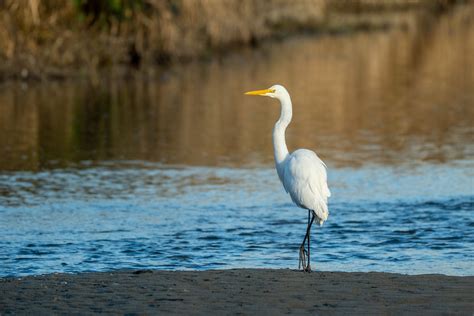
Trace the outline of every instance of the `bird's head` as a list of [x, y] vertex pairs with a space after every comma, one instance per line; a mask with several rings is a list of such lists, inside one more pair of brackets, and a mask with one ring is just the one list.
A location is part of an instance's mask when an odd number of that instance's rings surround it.
[[287, 91], [283, 86], [279, 85], [273, 85], [273, 86], [267, 89], [251, 91], [245, 93], [245, 95], [249, 95], [266, 96], [279, 99], [288, 96], [288, 92]]

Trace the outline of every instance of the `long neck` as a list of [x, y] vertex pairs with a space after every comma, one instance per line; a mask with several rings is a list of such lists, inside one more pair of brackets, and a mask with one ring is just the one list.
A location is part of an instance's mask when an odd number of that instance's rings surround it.
[[292, 117], [292, 105], [290, 97], [287, 93], [284, 97], [279, 98], [281, 105], [281, 114], [279, 119], [276, 123], [273, 130], [273, 138], [274, 154], [275, 162], [280, 179], [282, 179], [282, 164], [287, 158], [289, 153], [286, 145], [285, 136], [285, 131], [287, 127], [291, 121]]

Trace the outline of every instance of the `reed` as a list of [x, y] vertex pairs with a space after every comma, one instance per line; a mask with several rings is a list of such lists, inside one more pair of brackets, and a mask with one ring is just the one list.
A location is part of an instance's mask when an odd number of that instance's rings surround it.
[[360, 23], [367, 27], [367, 19], [339, 19], [341, 12], [345, 15], [349, 12], [353, 16], [363, 16], [364, 12], [394, 11], [415, 8], [443, 8], [460, 1], [448, 0], [387, 0], [379, 1], [359, 0], [347, 1], [309, 0], [292, 1], [280, 0], [195, 0], [191, 1], [175, 0], [164, 1], [160, 0], [75, 0], [71, 1], [51, 0], [2, 0], [0, 4], [0, 80], [11, 78], [61, 78], [96, 73], [101, 70], [117, 66], [132, 68], [145, 68], [158, 64], [163, 65], [200, 58], [207, 58], [217, 53], [225, 52], [240, 46], [254, 46], [266, 38], [283, 36], [303, 31], [319, 31], [356, 28]]

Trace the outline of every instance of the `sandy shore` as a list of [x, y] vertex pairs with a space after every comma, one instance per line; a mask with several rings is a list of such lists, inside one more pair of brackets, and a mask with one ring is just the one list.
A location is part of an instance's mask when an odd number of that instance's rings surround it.
[[314, 272], [309, 274], [291, 270], [251, 269], [213, 271], [121, 271], [105, 273], [57, 274], [23, 278], [19, 279], [9, 278], [0, 279], [0, 314], [79, 314], [102, 313], [138, 315], [159, 313], [170, 314], [284, 314], [288, 313], [307, 314], [423, 314], [443, 314], [472, 315], [474, 311], [474, 277], [455, 277], [440, 275], [423, 275], [413, 276], [385, 273]]

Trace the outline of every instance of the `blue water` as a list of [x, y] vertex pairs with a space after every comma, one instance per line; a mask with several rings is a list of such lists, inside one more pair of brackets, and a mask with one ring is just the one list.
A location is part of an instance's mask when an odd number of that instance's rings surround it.
[[[250, 267], [297, 268], [299, 243], [304, 235], [307, 212], [294, 206], [279, 184], [275, 171], [271, 167], [238, 168], [169, 166], [157, 163], [114, 162], [39, 172], [4, 172], [0, 174], [0, 276], [15, 276], [59, 272], [102, 271], [125, 268], [177, 269], [208, 269]], [[459, 161], [449, 165], [427, 164], [410, 167], [384, 167], [373, 165], [361, 168], [330, 168], [329, 180], [333, 195], [330, 201], [330, 218], [322, 228], [315, 227], [313, 231], [313, 268], [318, 270], [347, 271], [386, 271], [412, 274], [427, 273], [442, 273], [452, 275], [474, 275], [474, 221], [473, 166], [471, 162]]]

